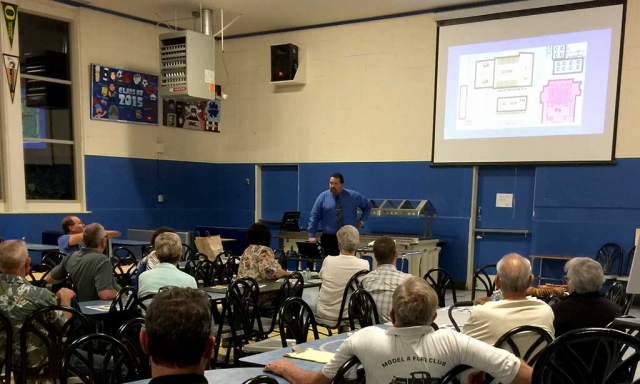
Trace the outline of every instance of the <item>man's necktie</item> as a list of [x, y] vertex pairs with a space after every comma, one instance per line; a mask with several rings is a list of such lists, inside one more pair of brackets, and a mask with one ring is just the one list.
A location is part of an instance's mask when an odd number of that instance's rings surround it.
[[337, 222], [337, 229], [339, 229], [343, 227], [344, 226], [343, 217], [342, 207], [339, 194], [338, 196], [337, 194], [335, 197], [336, 210]]

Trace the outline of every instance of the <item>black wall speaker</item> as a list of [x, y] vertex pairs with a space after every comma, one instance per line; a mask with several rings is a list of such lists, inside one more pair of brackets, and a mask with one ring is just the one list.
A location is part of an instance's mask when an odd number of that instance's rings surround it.
[[298, 68], [298, 47], [295, 45], [290, 43], [281, 45], [271, 46], [271, 82], [293, 80]]

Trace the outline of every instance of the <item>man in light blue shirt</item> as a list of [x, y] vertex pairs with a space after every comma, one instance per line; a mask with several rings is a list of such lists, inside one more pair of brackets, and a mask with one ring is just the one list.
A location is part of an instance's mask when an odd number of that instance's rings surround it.
[[[344, 188], [344, 180], [343, 175], [339, 173], [334, 173], [330, 178], [329, 190], [325, 191], [319, 195], [312, 209], [308, 230], [309, 242], [316, 242], [316, 233], [320, 222], [321, 223], [322, 233], [320, 240], [324, 250], [324, 255], [333, 255], [335, 256], [340, 254], [336, 234], [339, 229], [346, 225], [351, 225], [355, 227], [363, 227], [364, 223], [368, 218], [372, 207], [371, 202], [366, 197], [355, 191]], [[357, 208], [361, 208], [362, 214], [358, 219]]]
[[197, 288], [197, 283], [194, 277], [179, 270], [177, 267], [182, 255], [182, 244], [179, 237], [176, 233], [168, 232], [159, 235], [156, 239], [154, 245], [156, 256], [160, 263], [153, 269], [143, 272], [139, 277], [139, 296], [141, 297], [147, 294], [154, 294], [158, 292], [160, 288], [167, 286], [174, 286], [184, 288]]
[[[58, 238], [58, 245], [60, 252], [69, 255], [85, 247], [83, 240], [84, 223], [76, 216], [71, 215], [64, 218], [61, 223], [63, 235]], [[121, 236], [119, 231], [110, 230], [106, 232], [107, 237], [111, 238]]]

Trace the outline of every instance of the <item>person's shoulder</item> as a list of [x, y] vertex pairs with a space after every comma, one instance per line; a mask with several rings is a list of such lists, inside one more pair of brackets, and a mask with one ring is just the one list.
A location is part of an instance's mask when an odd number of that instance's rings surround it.
[[59, 237], [58, 238], [58, 245], [66, 247], [68, 245], [68, 241], [71, 235], [69, 234], [64, 234]]

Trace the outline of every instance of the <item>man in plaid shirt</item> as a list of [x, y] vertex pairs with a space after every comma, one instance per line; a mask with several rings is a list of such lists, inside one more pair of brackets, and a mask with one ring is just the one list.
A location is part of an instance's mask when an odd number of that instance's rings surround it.
[[362, 285], [364, 289], [371, 293], [376, 303], [380, 321], [384, 323], [391, 321], [389, 312], [391, 308], [393, 294], [398, 286], [411, 275], [397, 270], [396, 266], [397, 252], [395, 242], [390, 236], [382, 236], [374, 242], [373, 250], [375, 258], [378, 264], [376, 269], [365, 276], [362, 281]]

